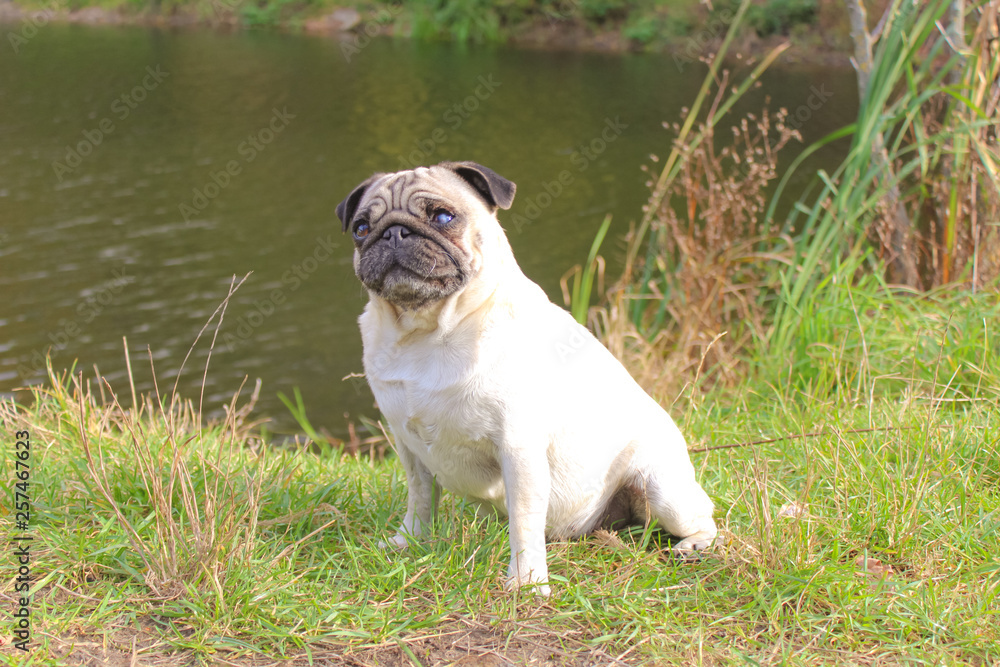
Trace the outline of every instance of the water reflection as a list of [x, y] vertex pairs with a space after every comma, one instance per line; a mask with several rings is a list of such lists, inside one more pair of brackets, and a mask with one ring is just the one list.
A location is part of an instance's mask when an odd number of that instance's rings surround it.
[[[341, 379], [362, 369], [356, 319], [366, 299], [351, 269], [351, 244], [341, 233], [332, 208], [353, 186], [374, 171], [393, 170], [413, 159], [427, 164], [447, 159], [480, 161], [518, 183], [518, 198], [504, 219], [521, 266], [557, 301], [562, 272], [582, 259], [605, 212], [616, 215], [611, 237], [623, 233], [647, 196], [639, 166], [670, 148], [662, 122], [676, 120], [696, 94], [704, 71], [691, 65], [680, 73], [671, 57], [540, 52], [375, 40], [347, 63], [337, 42], [320, 38], [262, 33], [231, 34], [49, 25], [18, 52], [0, 52], [0, 392], [43, 381], [40, 360], [50, 346], [55, 367], [99, 368], [120, 391], [127, 387], [122, 338], [127, 337], [139, 390], [152, 389], [147, 348], [153, 353], [161, 388], [171, 382], [198, 331], [227, 294], [233, 276], [252, 275], [231, 301], [212, 358], [204, 403], [216, 414], [246, 376], [264, 382], [260, 411], [286, 430], [294, 426], [276, 396], [299, 386], [313, 422], [343, 434], [345, 413], [374, 415], [371, 398], [362, 384]], [[807, 141], [848, 123], [856, 103], [852, 72], [810, 66], [772, 71], [742, 107], [759, 112], [768, 94], [774, 108], [806, 105], [811, 86], [824, 85], [832, 96], [801, 124]], [[197, 398], [208, 339], [193, 354], [180, 385], [184, 394]], [[836, 146], [815, 156], [818, 164], [836, 159]], [[612, 241], [605, 251], [613, 267], [619, 249]], [[561, 173], [572, 177], [553, 194]], [[514, 215], [532, 222], [514, 227]], [[154, 87], [149, 72], [161, 73]]]

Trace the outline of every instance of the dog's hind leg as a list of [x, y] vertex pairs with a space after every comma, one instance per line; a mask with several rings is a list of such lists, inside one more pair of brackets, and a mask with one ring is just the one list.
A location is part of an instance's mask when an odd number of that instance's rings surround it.
[[714, 507], [711, 500], [696, 480], [689, 463], [686, 470], [677, 470], [679, 466], [676, 461], [671, 467], [660, 466], [636, 472], [632, 486], [641, 492], [636, 497], [636, 513], [644, 518], [655, 519], [663, 530], [680, 539], [671, 549], [676, 555], [686, 555], [710, 547], [717, 535], [717, 528], [712, 516]]

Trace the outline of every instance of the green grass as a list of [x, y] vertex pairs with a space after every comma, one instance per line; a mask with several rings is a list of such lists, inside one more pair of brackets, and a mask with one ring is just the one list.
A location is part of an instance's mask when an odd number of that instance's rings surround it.
[[[714, 499], [724, 541], [695, 563], [673, 562], [645, 530], [548, 545], [554, 593], [549, 601], [504, 592], [503, 576], [509, 548], [503, 522], [479, 520], [461, 500], [446, 494], [434, 533], [402, 553], [381, 551], [375, 544], [397, 525], [405, 506], [405, 479], [398, 462], [315, 454], [308, 448], [261, 444], [235, 404], [226, 423], [204, 428], [191, 405], [102, 400], [66, 375], [55, 377], [30, 407], [2, 404], [3, 432], [28, 429], [35, 443], [32, 464], [34, 557], [33, 648], [26, 656], [4, 647], [4, 659], [19, 664], [77, 664], [86, 660], [171, 664], [263, 664], [273, 657], [297, 664], [327, 660], [349, 664], [447, 664], [465, 654], [496, 653], [517, 664], [543, 658], [558, 664], [626, 663], [729, 664], [898, 663], [979, 664], [1000, 660], [1000, 406], [994, 313], [966, 338], [949, 334], [958, 324], [982, 318], [981, 302], [947, 301], [950, 316], [923, 320], [926, 308], [898, 306], [897, 325], [910, 313], [911, 354], [899, 358], [895, 382], [879, 380], [874, 368], [899, 352], [885, 318], [868, 301], [836, 345], [815, 341], [817, 378], [805, 383], [760, 376], [722, 394], [681, 401], [672, 409], [694, 450], [778, 437], [776, 442], [691, 453], [702, 483]], [[961, 366], [962, 392], [939, 380], [955, 358]], [[982, 341], [971, 355], [954, 354], [951, 338]], [[0, 527], [11, 535], [13, 518], [5, 512]], [[14, 581], [5, 577], [3, 593], [9, 601]]]

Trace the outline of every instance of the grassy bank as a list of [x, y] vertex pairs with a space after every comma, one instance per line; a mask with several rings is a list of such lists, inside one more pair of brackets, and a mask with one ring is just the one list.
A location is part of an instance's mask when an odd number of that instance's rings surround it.
[[[318, 32], [353, 34], [365, 39], [377, 33], [424, 39], [487, 43], [507, 42], [611, 50], [646, 49], [689, 49], [697, 55], [723, 35], [737, 9], [737, 0], [721, 0], [708, 4], [695, 0], [539, 0], [497, 3], [480, 0], [406, 0], [399, 2], [369, 2], [326, 0], [12, 0], [6, 11], [0, 2], [0, 18], [19, 9], [28, 21], [40, 11], [45, 20], [58, 19], [98, 23], [206, 24], [254, 28], [271, 27]], [[790, 37], [809, 51], [845, 51], [849, 45], [846, 15], [839, 0], [757, 0], [742, 29], [744, 46], [753, 51], [761, 41]]]
[[[738, 661], [808, 665], [828, 662], [969, 664], [1000, 660], [1000, 399], [996, 356], [963, 366], [965, 392], [935, 379], [949, 374], [900, 358], [912, 372], [888, 380], [854, 374], [868, 356], [880, 354], [877, 318], [862, 315], [816, 370], [843, 380], [822, 393], [762, 383], [746, 384], [720, 401], [709, 395], [673, 410], [689, 438], [702, 482], [715, 500], [725, 542], [696, 562], [673, 562], [641, 531], [549, 545], [554, 595], [544, 602], [503, 592], [507, 539], [504, 525], [479, 519], [461, 502], [447, 495], [434, 536], [405, 554], [386, 553], [375, 546], [405, 510], [404, 478], [396, 463], [263, 445], [247, 429], [238, 406], [227, 423], [201, 429], [193, 406], [100, 396], [96, 383], [55, 376], [30, 408], [2, 407], [3, 433], [27, 430], [31, 435], [32, 644], [26, 655], [12, 648], [6, 632], [3, 655], [16, 664], [269, 664], [274, 658], [296, 664], [446, 664], [466, 654], [483, 656], [475, 664], [522, 664], [532, 659], [568, 664], [671, 662], [722, 664]], [[994, 341], [995, 314], [987, 327], [960, 332], [946, 320], [912, 320], [926, 353], [946, 364], [953, 339]], [[13, 608], [13, 576], [3, 581], [4, 607]], [[950, 304], [976, 321], [979, 303]], [[15, 533], [12, 516], [5, 512], [0, 524], [8, 535]], [[765, 438], [772, 442], [715, 449]]]

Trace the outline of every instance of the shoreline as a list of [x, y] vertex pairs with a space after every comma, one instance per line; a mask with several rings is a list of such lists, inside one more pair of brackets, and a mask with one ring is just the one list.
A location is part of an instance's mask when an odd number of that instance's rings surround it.
[[[336, 8], [322, 16], [314, 17], [297, 16], [266, 26], [247, 26], [233, 11], [208, 17], [191, 8], [177, 7], [169, 14], [151, 11], [132, 13], [95, 6], [70, 10], [56, 6], [62, 0], [54, 0], [37, 8], [26, 8], [9, 0], [0, 0], [0, 29], [16, 53], [19, 41], [30, 39], [36, 30], [50, 23], [98, 26], [117, 26], [234, 32], [263, 30], [285, 34], [300, 34], [336, 39], [349, 49], [360, 41], [376, 37], [414, 39], [387, 9], [365, 15], [352, 8]], [[493, 44], [518, 48], [562, 52], [571, 51], [614, 54], [637, 53], [665, 54], [694, 61], [716, 51], [725, 35], [725, 26], [702, 26], [687, 36], [650, 45], [643, 45], [626, 37], [620, 28], [598, 29], [578, 19], [536, 19], [512, 28], [506, 38]], [[818, 28], [807, 34], [808, 44], [782, 36], [759, 37], [748, 30], [738, 36], [731, 50], [739, 58], [758, 58], [786, 40], [793, 45], [782, 54], [777, 62], [783, 64], [806, 64], [830, 66], [850, 66], [850, 53], [831, 46]]]

